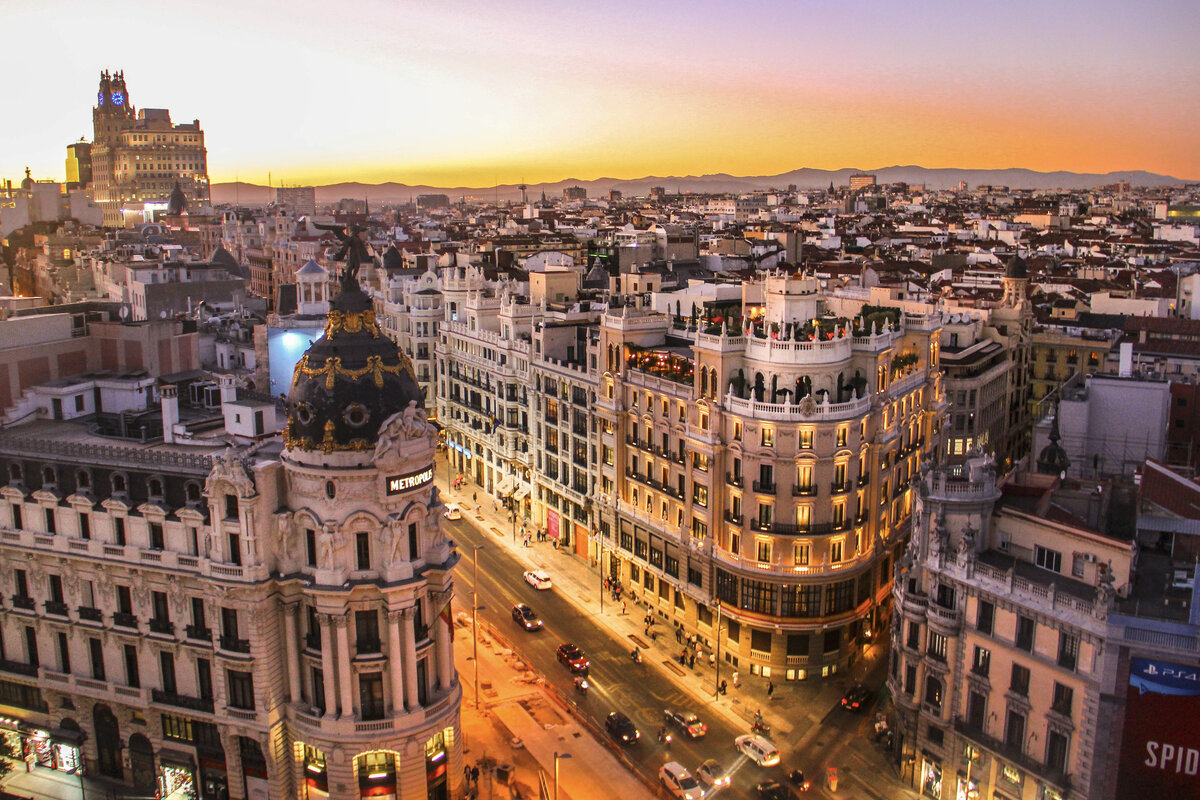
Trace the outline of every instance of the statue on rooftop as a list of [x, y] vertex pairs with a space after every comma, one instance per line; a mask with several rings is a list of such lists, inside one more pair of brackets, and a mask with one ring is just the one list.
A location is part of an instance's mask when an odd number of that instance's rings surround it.
[[356, 281], [359, 266], [372, 260], [365, 242], [360, 235], [367, 230], [363, 226], [328, 225], [317, 223], [312, 223], [315, 228], [333, 233], [343, 245], [334, 257], [335, 261], [347, 261], [343, 279], [348, 275], [353, 276]]

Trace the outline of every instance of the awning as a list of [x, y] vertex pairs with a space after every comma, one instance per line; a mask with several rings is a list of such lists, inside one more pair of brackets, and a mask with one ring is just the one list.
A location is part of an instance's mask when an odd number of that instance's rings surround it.
[[528, 496], [529, 492], [528, 488], [522, 486], [517, 489], [513, 496], [515, 500], [521, 500]]
[[193, 755], [184, 751], [168, 748], [163, 748], [158, 751], [157, 756], [159, 760], [190, 767], [194, 765], [195, 760]]
[[505, 476], [495, 488], [495, 494], [504, 497], [508, 496], [513, 490], [513, 478]]
[[54, 728], [49, 731], [49, 737], [55, 743], [66, 744], [76, 746], [81, 745], [85, 737], [81, 731], [61, 728]]

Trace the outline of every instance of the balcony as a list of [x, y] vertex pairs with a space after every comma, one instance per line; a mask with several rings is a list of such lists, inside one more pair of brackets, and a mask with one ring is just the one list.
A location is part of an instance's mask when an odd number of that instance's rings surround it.
[[151, 618], [149, 621], [149, 628], [152, 633], [167, 635], [174, 635], [175, 627], [173, 623], [165, 619]]
[[235, 636], [222, 635], [219, 641], [221, 649], [226, 651], [240, 653], [250, 653], [250, 640], [239, 638]]
[[848, 482], [842, 481], [844, 482], [835, 482], [831, 484], [831, 494], [841, 494], [851, 491], [851, 484]]
[[44, 602], [45, 614], [64, 617], [68, 617], [68, 607], [65, 602], [49, 600]]
[[757, 493], [774, 494], [776, 490], [776, 484], [773, 482], [753, 481], [753, 491]]
[[36, 602], [32, 597], [14, 594], [12, 597], [12, 604], [14, 609], [21, 609], [33, 611], [36, 607]]
[[185, 631], [186, 637], [189, 639], [205, 641], [212, 641], [212, 630], [202, 625], [193, 625], [186, 626]]
[[137, 616], [131, 613], [123, 612], [114, 612], [113, 617], [113, 625], [134, 629], [138, 628], [138, 620]]
[[971, 725], [959, 718], [954, 718], [954, 728], [956, 732], [979, 745], [1004, 760], [1011, 762], [1021, 769], [1032, 774], [1038, 778], [1055, 786], [1065, 793], [1071, 789], [1071, 776], [1059, 769], [1043, 764], [1025, 753], [1021, 747], [1008, 744], [1002, 740], [991, 737], [980, 728]]
[[195, 711], [210, 713], [214, 713], [214, 706], [212, 698], [197, 698], [164, 691], [157, 689], [152, 689], [150, 694], [154, 703]]
[[816, 496], [817, 492], [817, 487], [814, 485], [808, 484], [810, 485], [794, 485], [792, 489], [794, 496]]
[[38, 666], [34, 664], [15, 662], [5, 659], [0, 659], [0, 671], [2, 671], [25, 676], [36, 677], [38, 673]]
[[728, 484], [735, 487], [742, 488], [744, 485], [744, 478], [740, 475], [735, 475], [731, 473], [726, 473], [726, 479]]
[[931, 623], [935, 623], [944, 630], [952, 632], [956, 632], [962, 627], [962, 612], [957, 609], [943, 607], [935, 602], [929, 604], [927, 611], [928, 617]]
[[78, 607], [77, 612], [80, 620], [99, 622], [103, 622], [103, 614], [100, 609], [92, 607]]
[[731, 524], [739, 526], [743, 524], [744, 518], [742, 514], [733, 514], [727, 511], [724, 516], [724, 519]]

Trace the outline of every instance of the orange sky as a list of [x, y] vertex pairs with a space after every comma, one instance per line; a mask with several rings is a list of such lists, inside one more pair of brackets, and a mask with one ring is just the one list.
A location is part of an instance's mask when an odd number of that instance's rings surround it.
[[[64, 145], [90, 133], [99, 70], [123, 69], [136, 107], [169, 107], [176, 122], [199, 118], [206, 132], [211, 179], [294, 184], [391, 180], [447, 186], [717, 172], [745, 175], [774, 174], [803, 166], [876, 168], [893, 164], [1102, 172], [1138, 169], [1200, 179], [1200, 150], [1194, 130], [1200, 115], [1200, 59], [1195, 55], [1200, 23], [1191, 3], [1017, 2], [993, 5], [960, 2], [728, 3], [599, 3], [584, 7], [463, 0], [450, 5], [374, 0], [245, 4], [221, 0], [190, 6], [129, 0], [119, 15], [104, 7], [53, 0], [11, 0], [6, 5], [7, 61], [31, 66], [9, 107], [23, 110], [0, 129], [0, 177], [20, 178], [27, 163], [37, 178], [63, 178]], [[80, 35], [61, 48], [65, 18]]]

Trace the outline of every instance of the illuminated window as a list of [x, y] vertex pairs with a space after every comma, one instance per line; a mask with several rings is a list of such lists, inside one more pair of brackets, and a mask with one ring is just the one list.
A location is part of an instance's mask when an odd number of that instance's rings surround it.
[[843, 561], [844, 549], [844, 540], [838, 539], [831, 542], [830, 549], [830, 563], [839, 563]]
[[848, 425], [839, 425], [837, 429], [837, 446], [842, 447], [846, 446], [848, 441]]
[[800, 447], [804, 449], [811, 449], [813, 446], [813, 429], [800, 429]]
[[761, 445], [764, 447], [772, 447], [774, 442], [774, 431], [772, 426], [764, 426], [761, 430]]
[[794, 545], [794, 563], [798, 566], [805, 566], [809, 565], [811, 556], [811, 545], [807, 543], [803, 543]]

